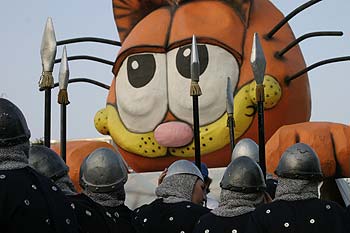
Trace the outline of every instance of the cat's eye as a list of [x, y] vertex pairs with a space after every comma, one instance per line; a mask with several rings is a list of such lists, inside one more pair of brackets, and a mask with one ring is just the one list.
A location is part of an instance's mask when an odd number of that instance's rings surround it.
[[123, 123], [129, 131], [140, 133], [150, 132], [162, 121], [167, 111], [167, 92], [166, 69], [166, 55], [157, 53], [141, 53], [131, 55], [124, 60], [116, 77], [116, 95], [118, 112]]
[[138, 88], [142, 87], [149, 83], [154, 76], [156, 67], [156, 62], [153, 54], [140, 54], [138, 55], [134, 55], [130, 56], [127, 60], [127, 74], [129, 82], [133, 87]]
[[[181, 75], [182, 77], [190, 79], [191, 77], [190, 65], [191, 59], [191, 45], [187, 45], [178, 49], [176, 56], [176, 66], [177, 70]], [[198, 45], [198, 49], [200, 68], [200, 76], [205, 71], [208, 65], [208, 53], [207, 46], [205, 45]]]
[[[200, 75], [199, 84], [203, 93], [199, 98], [200, 125], [210, 124], [220, 118], [226, 110], [226, 95], [227, 79], [229, 76], [235, 89], [239, 76], [239, 66], [235, 57], [229, 52], [221, 47], [207, 44], [198, 44], [198, 52], [200, 64]], [[193, 120], [192, 111], [192, 99], [190, 95], [190, 87], [191, 83], [190, 76], [190, 45], [186, 45], [169, 51], [167, 56], [168, 76], [168, 85], [169, 107], [172, 113], [178, 118], [192, 124]]]

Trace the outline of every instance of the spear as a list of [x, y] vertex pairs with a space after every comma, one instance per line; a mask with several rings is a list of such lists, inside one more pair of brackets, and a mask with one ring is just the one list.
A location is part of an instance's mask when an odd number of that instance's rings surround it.
[[61, 156], [64, 161], [66, 161], [66, 107], [69, 103], [67, 90], [69, 77], [69, 69], [67, 55], [66, 47], [64, 46], [63, 50], [61, 63], [59, 73], [59, 87], [58, 102], [61, 106], [61, 117], [60, 115], [61, 121], [61, 129], [60, 131], [61, 135], [60, 146]]
[[230, 138], [231, 154], [235, 146], [235, 140], [234, 129], [235, 125], [233, 112], [234, 110], [233, 90], [232, 86], [231, 79], [229, 76], [227, 79], [227, 86], [226, 90], [227, 98], [226, 107], [228, 116], [227, 125], [229, 128], [230, 136]]
[[52, 19], [49, 17], [47, 20], [43, 35], [40, 52], [42, 64], [42, 74], [39, 81], [39, 86], [40, 90], [45, 90], [45, 102], [44, 125], [44, 145], [50, 148], [51, 120], [51, 90], [54, 84], [54, 80], [52, 75], [54, 63], [55, 58], [57, 49], [56, 46], [56, 39]]
[[195, 155], [195, 163], [197, 167], [201, 170], [200, 148], [200, 142], [199, 121], [199, 117], [198, 96], [202, 95], [200, 87], [198, 83], [199, 82], [200, 68], [196, 38], [194, 34], [192, 38], [191, 60], [190, 68], [191, 70], [191, 79], [190, 96], [192, 96], [193, 102], [193, 115], [194, 133]]
[[266, 176], [266, 172], [265, 151], [265, 147], [264, 124], [264, 86], [263, 84], [266, 65], [266, 62], [262, 47], [259, 40], [258, 34], [254, 32], [254, 36], [250, 63], [251, 61], [251, 66], [254, 74], [254, 78], [257, 84], [256, 89], [256, 94], [258, 114], [258, 123], [259, 145], [259, 159], [261, 168], [265, 178]]

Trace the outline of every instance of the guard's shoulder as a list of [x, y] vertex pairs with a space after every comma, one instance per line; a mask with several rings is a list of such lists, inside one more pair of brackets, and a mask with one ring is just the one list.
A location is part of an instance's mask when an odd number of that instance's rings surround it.
[[[214, 227], [216, 224], [215, 225], [215, 220], [216, 216], [210, 212], [203, 215], [202, 215], [196, 223], [194, 227], [194, 229], [193, 233], [196, 233], [205, 232], [205, 230], [210, 231], [208, 228], [210, 227]], [[220, 226], [215, 226], [218, 227], [220, 228]]]
[[201, 226], [202, 227], [209, 226], [207, 225], [212, 225], [217, 219], [219, 217], [210, 212], [209, 212], [207, 213], [206, 213], [200, 217], [196, 224], [197, 225]]
[[207, 213], [201, 216], [198, 222], [199, 223], [203, 223], [207, 222], [212, 219], [216, 217], [217, 216], [210, 212]]
[[336, 202], [329, 200], [324, 200], [320, 199], [318, 203], [319, 206], [326, 211], [332, 213], [332, 214], [337, 213], [342, 214], [346, 214], [346, 209], [340, 205]]
[[273, 202], [260, 205], [255, 209], [256, 210], [252, 212], [253, 214], [263, 212], [265, 212], [270, 209], [279, 209], [284, 205], [284, 201], [273, 201]]
[[207, 213], [210, 212], [210, 209], [207, 208], [193, 203], [191, 202], [186, 201], [184, 202], [179, 203], [179, 206], [183, 209], [185, 209], [191, 212], [197, 213], [202, 215]]
[[134, 208], [133, 215], [134, 215], [133, 218], [134, 221], [138, 221], [140, 219], [144, 216], [151, 216], [159, 214], [159, 210], [161, 205], [162, 205], [162, 201], [159, 199], [157, 199], [148, 204], [145, 204], [135, 209]]
[[129, 207], [124, 204], [117, 206], [116, 209], [117, 211], [125, 215], [132, 215], [133, 213], [133, 212]]

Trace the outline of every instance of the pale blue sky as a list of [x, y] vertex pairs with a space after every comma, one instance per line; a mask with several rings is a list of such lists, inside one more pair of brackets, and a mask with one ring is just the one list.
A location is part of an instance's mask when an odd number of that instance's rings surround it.
[[[0, 10], [0, 24], [1, 32], [0, 49], [1, 53], [0, 60], [1, 73], [0, 80], [0, 95], [4, 95], [18, 105], [25, 114], [32, 133], [32, 139], [43, 137], [43, 93], [38, 91], [38, 82], [41, 72], [40, 47], [43, 29], [48, 16], [52, 17], [56, 33], [57, 40], [77, 37], [90, 36], [117, 39], [117, 33], [113, 18], [111, 0], [62, 0], [58, 1], [48, 0], [12, 0], [2, 2]], [[333, 38], [327, 37], [310, 39], [301, 43], [301, 47], [307, 64], [310, 65], [321, 60], [338, 56], [350, 56], [350, 14], [350, 0], [324, 0], [291, 20], [290, 23], [297, 37], [309, 32], [321, 30], [342, 30], [345, 34], [340, 38]], [[350, 62], [345, 62], [325, 66], [309, 72], [313, 105], [312, 112], [312, 121], [330, 121], [350, 124], [350, 110], [349, 106], [350, 94], [348, 88], [350, 84]], [[70, 139], [102, 136], [94, 129], [93, 118], [97, 110], [104, 107], [107, 91], [88, 84], [73, 84], [68, 87], [71, 104], [67, 107], [68, 117], [68, 138]], [[87, 61], [71, 61], [70, 66], [71, 78], [80, 77], [89, 77], [110, 85], [112, 78], [111, 67], [106, 65]], [[70, 44], [67, 48], [68, 55], [93, 55], [114, 61], [118, 47], [93, 43]], [[59, 106], [57, 102], [57, 90], [53, 90], [52, 95], [52, 139], [59, 139]], [[272, 2], [285, 14], [307, 1], [305, 0], [273, 0]], [[58, 64], [55, 68], [55, 76], [56, 82], [59, 68]], [[58, 48], [57, 57], [61, 57], [62, 47]]]

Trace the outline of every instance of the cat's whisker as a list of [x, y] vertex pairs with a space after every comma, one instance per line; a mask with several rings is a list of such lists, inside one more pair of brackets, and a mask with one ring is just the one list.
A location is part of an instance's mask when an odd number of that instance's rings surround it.
[[317, 32], [313, 32], [305, 34], [301, 36], [289, 44], [284, 48], [281, 50], [277, 52], [276, 51], [275, 57], [279, 59], [282, 58], [285, 53], [286, 53], [295, 46], [302, 41], [306, 39], [314, 37], [329, 36], [342, 36], [344, 32], [340, 31], [319, 31]]
[[323, 0], [310, 0], [310, 1], [300, 6], [294, 10], [290, 13], [275, 26], [270, 32], [266, 34], [264, 38], [268, 40], [270, 40], [278, 30], [282, 27], [291, 19], [295, 16], [302, 11], [315, 4]]
[[326, 65], [327, 64], [341, 62], [346, 61], [350, 61], [350, 56], [343, 56], [345, 57], [341, 57], [333, 58], [325, 60], [315, 63], [296, 73], [290, 76], [285, 77], [284, 82], [285, 80], [286, 85], [289, 85], [291, 81], [292, 81], [300, 77], [307, 72], [312, 70], [320, 66]]

